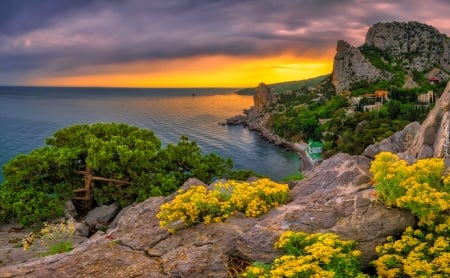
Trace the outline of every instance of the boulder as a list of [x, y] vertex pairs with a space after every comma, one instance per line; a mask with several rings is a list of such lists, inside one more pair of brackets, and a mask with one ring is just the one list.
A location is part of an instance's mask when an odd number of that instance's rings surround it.
[[67, 219], [73, 219], [77, 217], [78, 215], [78, 213], [74, 204], [73, 204], [72, 200], [67, 200], [64, 205], [64, 211], [66, 220]]
[[118, 206], [114, 204], [107, 206], [106, 205], [99, 207], [97, 207], [90, 211], [89, 212], [86, 217], [85, 221], [86, 225], [90, 226], [91, 227], [95, 226], [98, 224], [103, 224], [108, 222], [114, 218], [117, 214], [119, 210]]
[[364, 154], [366, 156], [373, 159], [378, 153], [383, 152], [399, 153], [404, 152], [411, 146], [414, 139], [420, 127], [420, 122], [413, 122], [406, 125], [404, 129], [395, 133], [389, 137], [383, 140], [379, 143], [370, 145], [365, 149]]
[[[339, 154], [325, 161], [307, 174], [305, 179], [296, 183], [290, 193], [288, 203], [272, 209], [268, 213], [257, 218], [247, 218], [238, 213], [222, 223], [205, 225], [199, 224], [172, 234], [159, 227], [159, 222], [156, 216], [162, 204], [173, 199], [177, 193], [164, 197], [154, 197], [128, 208], [117, 221], [116, 227], [108, 230], [107, 234], [100, 234], [69, 253], [49, 257], [0, 269], [0, 276], [55, 277], [101, 276], [122, 277], [138, 276], [147, 277], [228, 277], [234, 274], [238, 265], [244, 265], [254, 261], [269, 262], [281, 255], [283, 251], [272, 248], [281, 233], [287, 230], [311, 232], [335, 232], [345, 239], [355, 239], [359, 244], [358, 248], [362, 251], [362, 263], [365, 265], [375, 257], [374, 248], [385, 240], [385, 236], [400, 234], [406, 227], [415, 223], [415, 219], [409, 212], [397, 209], [389, 209], [374, 200], [369, 171], [370, 158]], [[192, 178], [183, 188], [202, 183]]]

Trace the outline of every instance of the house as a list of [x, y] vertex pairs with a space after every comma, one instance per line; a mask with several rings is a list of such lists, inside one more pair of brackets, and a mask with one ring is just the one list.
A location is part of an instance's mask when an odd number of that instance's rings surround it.
[[439, 83], [440, 81], [441, 80], [437, 77], [430, 77], [428, 80], [430, 84], [434, 84], [435, 85]]
[[426, 103], [428, 104], [434, 102], [434, 95], [433, 91], [428, 91], [427, 93], [418, 95], [418, 102], [422, 103]]
[[365, 112], [374, 111], [372, 110], [380, 111], [382, 106], [384, 105], [380, 102], [375, 102], [375, 104], [369, 105], [364, 105], [363, 107], [363, 111]]
[[323, 144], [319, 141], [315, 141], [311, 139], [309, 139], [308, 142], [307, 153], [312, 160], [313, 162], [317, 162], [321, 160], [322, 160], [322, 158]]

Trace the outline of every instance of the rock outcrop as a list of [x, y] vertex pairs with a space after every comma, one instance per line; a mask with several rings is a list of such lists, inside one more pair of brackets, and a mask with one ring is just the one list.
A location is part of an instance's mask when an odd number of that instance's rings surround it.
[[[239, 264], [255, 261], [269, 262], [281, 254], [281, 250], [274, 250], [273, 245], [281, 233], [286, 230], [313, 232], [335, 232], [345, 239], [355, 239], [359, 244], [358, 248], [362, 251], [362, 262], [365, 266], [375, 256], [374, 247], [383, 242], [386, 236], [401, 233], [405, 227], [415, 223], [414, 217], [407, 211], [386, 208], [374, 199], [368, 171], [370, 161], [368, 157], [339, 154], [325, 161], [294, 186], [290, 193], [290, 201], [257, 218], [247, 218], [237, 214], [224, 222], [206, 225], [200, 224], [171, 234], [160, 228], [156, 215], [161, 204], [174, 198], [175, 193], [167, 197], [154, 197], [134, 206], [128, 208], [116, 222], [115, 228], [109, 229], [106, 234], [99, 233], [88, 241], [69, 253], [52, 256], [16, 265], [0, 268], [0, 277], [82, 277], [86, 276], [121, 277], [141, 276], [146, 277], [228, 277]], [[194, 184], [202, 184], [199, 180], [190, 179], [182, 188], [187, 188]]]
[[368, 59], [364, 57], [359, 48], [351, 46], [348, 42], [341, 40], [337, 41], [337, 51], [334, 58], [333, 69], [332, 82], [335, 87], [337, 92], [340, 93], [351, 88], [351, 85], [360, 82], [374, 82], [378, 80], [388, 79], [392, 78], [392, 74], [383, 71], [372, 65]]
[[260, 83], [256, 89], [256, 93], [253, 97], [254, 101], [253, 112], [256, 114], [263, 112], [272, 104], [273, 100], [273, 96], [270, 87], [263, 83]]
[[[433, 27], [417, 22], [391, 22], [387, 23], [378, 23], [369, 28], [363, 46], [355, 47], [343, 41], [337, 41], [337, 52], [334, 60], [332, 81], [338, 93], [351, 89], [351, 85], [384, 80], [391, 80], [400, 69], [405, 75], [406, 81], [405, 86], [410, 87], [415, 84], [415, 80], [407, 80], [408, 73], [423, 72], [430, 78], [435, 77], [442, 81], [446, 81], [450, 72], [450, 38], [440, 32]], [[370, 54], [364, 55], [366, 51], [372, 51], [376, 61], [369, 61]]]
[[404, 129], [395, 133], [389, 137], [383, 140], [379, 143], [370, 145], [364, 150], [364, 155], [373, 159], [374, 159], [377, 154], [381, 152], [401, 153], [406, 151], [412, 144], [420, 127], [420, 122], [413, 122], [408, 124]]
[[366, 35], [365, 44], [376, 48], [386, 53], [399, 62], [403, 63], [412, 71], [416, 71], [420, 72], [430, 69], [430, 65], [437, 65], [444, 70], [450, 72], [450, 40], [445, 34], [441, 34], [438, 30], [433, 27], [417, 22], [389, 22], [387, 23], [378, 23], [370, 27]]

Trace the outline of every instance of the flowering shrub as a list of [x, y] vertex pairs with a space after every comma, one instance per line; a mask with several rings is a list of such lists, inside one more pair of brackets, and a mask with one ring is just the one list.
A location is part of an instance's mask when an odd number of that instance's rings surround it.
[[73, 222], [67, 222], [69, 223], [52, 224], [44, 223], [44, 227], [40, 231], [36, 233], [30, 233], [27, 237], [22, 240], [22, 245], [24, 250], [32, 250], [38, 252], [41, 256], [45, 256], [50, 255], [67, 252], [71, 250], [73, 246], [72, 237], [75, 230], [75, 226]]
[[276, 183], [268, 179], [260, 179], [254, 182], [240, 182], [231, 180], [223, 183], [216, 183], [213, 189], [209, 190], [203, 186], [192, 186], [188, 191], [179, 190], [177, 195], [174, 200], [161, 206], [156, 218], [160, 219], [160, 226], [168, 228], [170, 232], [174, 232], [179, 229], [202, 222], [206, 224], [224, 221], [236, 211], [244, 212], [247, 217], [256, 217], [268, 211], [270, 207], [274, 207], [287, 201], [288, 191], [288, 185]]
[[268, 264], [256, 263], [246, 268], [246, 272], [240, 276], [252, 278], [259, 277], [271, 277], [275, 278], [280, 277], [345, 277], [369, 277], [359, 271], [359, 263], [360, 251], [352, 249], [356, 246], [354, 241], [341, 241], [337, 235], [330, 233], [320, 234], [322, 233], [310, 234], [299, 232], [285, 231], [275, 244], [275, 248], [281, 248], [285, 250], [287, 254], [275, 259], [272, 264]]
[[408, 227], [400, 238], [388, 237], [385, 244], [376, 248], [378, 259], [373, 262], [380, 277], [450, 277], [450, 245], [450, 217], [442, 212], [450, 210], [450, 176], [442, 177], [444, 166], [443, 160], [438, 158], [422, 159], [411, 165], [400, 159], [394, 154], [388, 153], [381, 153], [375, 157], [370, 170], [374, 176], [375, 188], [379, 198], [388, 205], [409, 209], [419, 220], [417, 228]]
[[396, 240], [392, 237], [388, 237], [386, 243], [381, 246], [377, 246], [376, 251], [379, 257], [374, 263], [380, 277], [450, 277], [450, 216], [445, 216], [439, 224], [434, 225], [432, 230], [430, 226], [419, 229], [415, 229], [408, 227], [404, 232], [400, 239]]
[[382, 152], [375, 157], [370, 169], [373, 177], [378, 198], [385, 202], [389, 206], [397, 206], [403, 208], [409, 209], [414, 215], [418, 216], [420, 221], [426, 223], [432, 223], [440, 213], [450, 208], [450, 176], [442, 177], [444, 166], [443, 160], [439, 158], [422, 159], [411, 165], [407, 165], [406, 161], [399, 159], [397, 155], [386, 152]]

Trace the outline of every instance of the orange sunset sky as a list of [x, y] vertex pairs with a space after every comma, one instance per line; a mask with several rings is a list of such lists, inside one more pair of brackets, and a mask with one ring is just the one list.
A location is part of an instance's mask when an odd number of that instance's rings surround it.
[[99, 0], [73, 1], [68, 0], [52, 1], [21, 1], [5, 0], [0, 3], [0, 85], [80, 86], [131, 87], [252, 87], [261, 82], [271, 83], [308, 78], [331, 73], [336, 40], [343, 39], [356, 46], [363, 44], [367, 30], [373, 23], [392, 21], [419, 21], [433, 26], [443, 33], [450, 34], [450, 5], [444, 1], [437, 0], [423, 1], [363, 1], [359, 0], [331, 1], [274, 0], [262, 1], [191, 1], [187, 0], [153, 1], [136, 0], [132, 1], [103, 1]]

